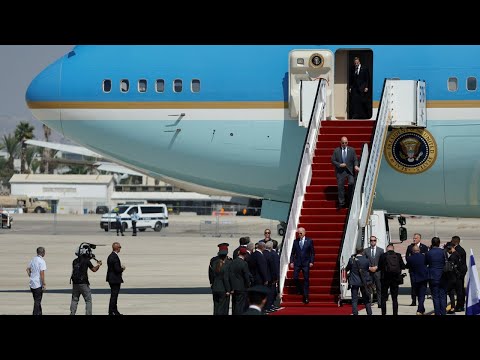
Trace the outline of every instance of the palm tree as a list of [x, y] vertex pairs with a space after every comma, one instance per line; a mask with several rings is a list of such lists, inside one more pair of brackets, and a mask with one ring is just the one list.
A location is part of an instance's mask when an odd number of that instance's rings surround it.
[[14, 159], [18, 154], [19, 146], [19, 142], [16, 138], [16, 137], [10, 134], [6, 135], [5, 133], [4, 135], [3, 144], [2, 144], [9, 156], [6, 166], [7, 167], [13, 171], [13, 165]]
[[22, 144], [21, 151], [21, 166], [20, 173], [23, 173], [25, 169], [26, 157], [26, 147], [25, 140], [32, 139], [34, 138], [34, 133], [33, 135], [34, 128], [31, 124], [25, 121], [26, 122], [20, 122], [17, 126], [15, 130], [15, 138]]
[[31, 166], [36, 154], [38, 153], [38, 147], [34, 146], [35, 147], [28, 147], [26, 151], [26, 159], [27, 170], [26, 168], [27, 173], [31, 173], [30, 168], [31, 170]]
[[[49, 172], [49, 168], [50, 152], [48, 148], [44, 148], [43, 151], [42, 162], [41, 171], [46, 174], [50, 173]], [[49, 138], [51, 134], [51, 128], [44, 124], [42, 125], [45, 139], [46, 142], [49, 142]]]
[[6, 185], [9, 189], [10, 187], [9, 179], [13, 176], [14, 172], [14, 160], [18, 153], [19, 146], [18, 142], [14, 136], [10, 134], [8, 135], [4, 134], [2, 147], [6, 150], [9, 156], [5, 163], [0, 165], [0, 178], [3, 184], [7, 184]]

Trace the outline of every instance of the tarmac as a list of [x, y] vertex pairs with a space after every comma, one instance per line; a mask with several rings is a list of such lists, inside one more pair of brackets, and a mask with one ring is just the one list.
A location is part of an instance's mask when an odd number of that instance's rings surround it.
[[[69, 282], [72, 261], [75, 257], [75, 251], [83, 241], [98, 245], [94, 252], [96, 258], [103, 261], [102, 267], [95, 273], [89, 271], [89, 279], [91, 283], [94, 315], [107, 315], [110, 289], [105, 279], [107, 258], [111, 251], [111, 244], [118, 240], [122, 247], [119, 257], [126, 268], [118, 302], [119, 312], [128, 315], [212, 315], [213, 305], [208, 279], [208, 266], [210, 258], [217, 254], [217, 243], [226, 242], [230, 244], [229, 255], [238, 245], [238, 238], [249, 235], [253, 242], [262, 239], [264, 228], [271, 228], [274, 240], [282, 241], [276, 231], [278, 222], [254, 216], [222, 216], [170, 215], [170, 226], [158, 232], [149, 229], [133, 238], [131, 230], [127, 230], [124, 237], [117, 236], [115, 231], [106, 232], [99, 227], [101, 215], [15, 214], [12, 229], [0, 229], [0, 315], [31, 315], [33, 307], [33, 299], [28, 284], [29, 280], [26, 269], [38, 246], [43, 246], [46, 250], [45, 260], [47, 265], [46, 278], [47, 289], [42, 300], [43, 315], [66, 315], [70, 314], [71, 286]], [[453, 235], [459, 235], [468, 257], [472, 248], [476, 257], [480, 259], [479, 219], [415, 217], [407, 218], [408, 240], [395, 246], [395, 250], [403, 255], [415, 232], [422, 233], [422, 243], [429, 245], [432, 236], [439, 236], [443, 244], [451, 239]], [[400, 288], [399, 315], [415, 315], [416, 307], [411, 307], [409, 276]], [[81, 297], [76, 315], [85, 315], [84, 301]], [[432, 300], [425, 300], [427, 314], [433, 311]], [[380, 309], [374, 304], [373, 314], [380, 314]], [[391, 302], [387, 302], [387, 314], [391, 314]], [[391, 221], [392, 234], [398, 223]], [[366, 314], [364, 309], [359, 314]]]

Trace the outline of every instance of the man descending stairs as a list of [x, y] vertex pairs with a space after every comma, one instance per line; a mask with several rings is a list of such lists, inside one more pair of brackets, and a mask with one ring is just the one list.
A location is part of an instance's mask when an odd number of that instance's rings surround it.
[[[337, 208], [337, 202], [339, 195], [336, 172], [332, 164], [332, 153], [338, 145], [339, 139], [347, 138], [348, 148], [353, 150], [357, 156], [361, 157], [361, 149], [364, 143], [370, 144], [376, 121], [366, 120], [354, 120], [348, 121], [332, 120], [322, 122], [312, 165], [312, 176], [310, 184], [307, 188], [303, 203], [298, 228], [304, 228], [313, 242], [314, 248], [314, 265], [309, 268], [309, 292], [308, 303], [306, 304], [302, 295], [297, 294], [297, 287], [294, 280], [294, 270], [290, 269], [287, 273], [281, 306], [287, 309], [278, 313], [288, 313], [288, 307], [305, 307], [305, 314], [309, 314], [307, 309], [315, 307], [337, 307], [337, 303], [340, 292], [339, 283], [338, 258], [343, 234], [348, 214], [348, 208]], [[347, 207], [352, 198], [346, 197], [345, 202]], [[303, 283], [303, 277], [301, 273], [298, 280]], [[351, 169], [355, 174], [355, 163]], [[349, 163], [347, 158], [345, 163]]]

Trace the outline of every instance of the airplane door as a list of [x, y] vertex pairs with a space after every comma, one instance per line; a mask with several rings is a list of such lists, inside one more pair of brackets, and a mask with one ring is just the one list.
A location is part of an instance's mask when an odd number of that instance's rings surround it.
[[332, 94], [334, 63], [334, 58], [333, 53], [329, 50], [314, 49], [312, 50], [292, 50], [289, 54], [289, 104], [290, 114], [293, 118], [301, 116], [301, 81], [317, 81], [322, 78], [327, 80], [327, 92], [326, 96], [327, 100], [325, 111], [325, 119], [332, 119]]

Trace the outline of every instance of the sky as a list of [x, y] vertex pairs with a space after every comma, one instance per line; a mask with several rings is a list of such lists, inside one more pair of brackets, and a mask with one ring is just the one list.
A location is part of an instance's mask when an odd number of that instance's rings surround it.
[[[68, 52], [75, 46], [71, 45], [0, 45], [0, 138], [5, 134], [13, 133], [17, 125], [21, 121], [29, 121], [35, 128], [35, 138], [39, 140], [44, 140], [42, 127], [42, 123], [35, 119], [26, 105], [25, 98], [26, 91], [30, 83], [35, 77], [39, 73], [54, 61]], [[63, 136], [52, 129], [52, 141], [62, 141]]]

